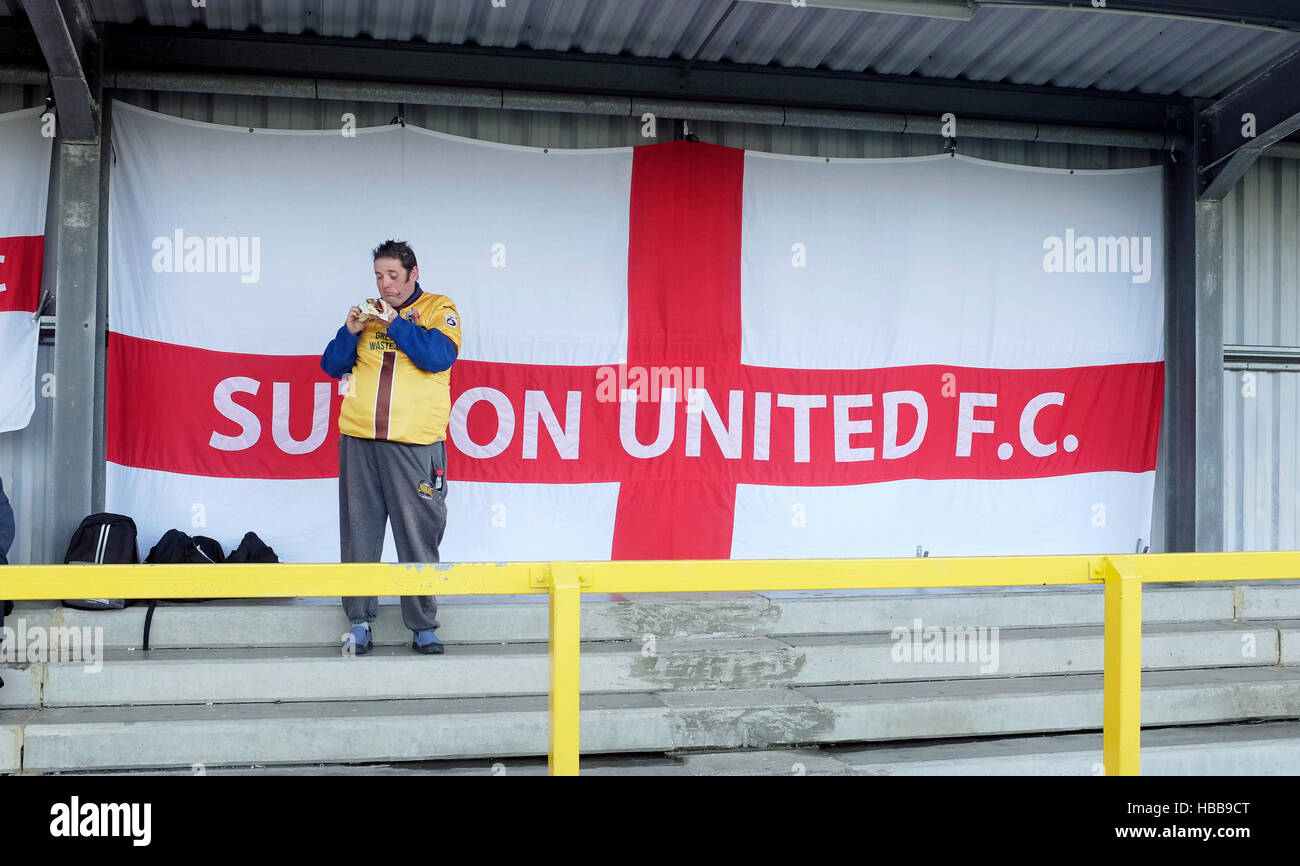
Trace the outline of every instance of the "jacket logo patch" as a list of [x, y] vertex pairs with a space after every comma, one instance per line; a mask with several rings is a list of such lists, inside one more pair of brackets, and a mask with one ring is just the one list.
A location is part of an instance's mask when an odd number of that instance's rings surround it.
[[455, 315], [448, 313], [445, 317], [446, 324], [450, 327], [457, 327], [458, 323], [458, 319]]
[[427, 482], [421, 481], [417, 487], [417, 493], [421, 498], [428, 499], [433, 499], [434, 490], [433, 486]]

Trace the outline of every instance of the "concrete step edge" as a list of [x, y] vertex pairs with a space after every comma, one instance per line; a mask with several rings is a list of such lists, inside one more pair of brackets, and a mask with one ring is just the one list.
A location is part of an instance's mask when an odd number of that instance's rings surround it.
[[[593, 776], [747, 776], [901, 775], [913, 770], [988, 773], [996, 769], [987, 758], [1010, 758], [1003, 769], [1021, 771], [1038, 761], [1046, 774], [1096, 775], [1102, 747], [1100, 732], [937, 742], [899, 747], [875, 745], [875, 755], [855, 744], [780, 749], [670, 752], [665, 754], [583, 756], [580, 773]], [[290, 764], [211, 766], [65, 773], [60, 775], [145, 776], [209, 775], [218, 776], [439, 776], [443, 777], [510, 776], [530, 777], [548, 774], [544, 757], [485, 758], [475, 760], [339, 764]], [[1205, 763], [1236, 776], [1243, 763], [1233, 750], [1250, 747], [1287, 751], [1290, 763], [1279, 762], [1277, 769], [1292, 776], [1300, 761], [1300, 721], [1249, 725], [1214, 725], [1146, 730], [1143, 735], [1143, 758], [1149, 775], [1179, 759], [1185, 761], [1189, 750], [1203, 750], [1202, 765], [1190, 771], [1200, 775]]]
[[[26, 772], [210, 764], [384, 762], [545, 754], [547, 739], [546, 697], [525, 697], [287, 704], [46, 709], [25, 720], [0, 711], [0, 736], [18, 734]], [[1102, 717], [1100, 676], [1014, 678], [997, 684], [997, 692], [981, 694], [968, 683], [891, 684], [869, 687], [727, 690], [707, 694], [674, 692], [588, 695], [583, 697], [582, 739], [586, 753], [666, 752], [671, 750], [757, 748], [813, 744], [1073, 732], [1099, 728]], [[1300, 719], [1300, 671], [1211, 670], [1153, 673], [1143, 695], [1143, 720], [1154, 726], [1213, 724], [1261, 718]]]
[[[658, 596], [627, 601], [585, 600], [583, 607], [584, 636], [593, 639], [634, 639], [649, 634], [678, 637], [695, 634], [798, 634], [891, 629], [920, 617], [929, 625], [994, 625], [1005, 628], [1100, 624], [1102, 617], [1101, 588], [991, 593], [921, 593], [799, 597], [746, 593], [720, 598], [718, 594]], [[338, 605], [259, 602], [161, 606], [155, 616], [151, 639], [153, 646], [312, 645], [336, 639], [348, 625]], [[1285, 615], [1300, 617], [1300, 587], [1248, 606], [1241, 591], [1223, 587], [1148, 587], [1143, 608], [1148, 622], [1186, 622], [1210, 619], [1233, 620], [1242, 607], [1250, 607], [1254, 618]], [[441, 611], [445, 640], [540, 640], [546, 637], [546, 599], [541, 596], [524, 601], [445, 599]], [[110, 646], [140, 646], [145, 608], [137, 606], [122, 611], [88, 612], [63, 607], [19, 613], [54, 626], [103, 627]], [[406, 637], [396, 605], [382, 605], [377, 630], [381, 641]]]
[[[347, 657], [332, 648], [160, 650], [146, 654], [121, 650], [107, 651], [90, 666], [79, 661], [52, 663], [6, 672], [16, 689], [0, 694], [5, 706], [88, 706], [405, 699], [545, 693], [547, 687], [548, 649], [542, 644], [452, 645], [446, 655], [430, 659], [403, 648], [381, 647], [363, 657]], [[983, 658], [972, 654], [969, 661], [906, 663], [896, 655], [900, 645], [880, 636], [850, 635], [842, 642], [799, 645], [773, 638], [736, 638], [662, 642], [651, 655], [637, 642], [604, 642], [585, 645], [580, 667], [584, 691], [607, 692], [748, 688], [772, 686], [806, 687], [913, 681], [942, 681], [1100, 673], [1103, 653], [1101, 630], [1068, 629], [1056, 640], [1051, 629], [1012, 632], [997, 648], [996, 665], [983, 664]], [[1145, 671], [1217, 668], [1279, 667], [1277, 631], [1231, 625], [1224, 628], [1171, 629], [1144, 636]], [[1250, 633], [1259, 650], [1249, 658], [1241, 653], [1239, 635]]]

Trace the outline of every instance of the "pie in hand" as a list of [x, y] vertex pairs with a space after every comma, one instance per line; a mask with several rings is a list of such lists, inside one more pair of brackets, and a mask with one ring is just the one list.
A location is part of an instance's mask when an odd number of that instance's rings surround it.
[[365, 300], [362, 306], [362, 312], [369, 316], [380, 318], [387, 320], [391, 316], [394, 311], [393, 307], [381, 298], [370, 298]]

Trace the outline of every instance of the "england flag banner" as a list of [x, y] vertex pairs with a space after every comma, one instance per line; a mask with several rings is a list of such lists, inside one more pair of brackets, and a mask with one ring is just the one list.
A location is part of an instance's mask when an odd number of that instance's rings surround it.
[[338, 561], [338, 410], [349, 383], [323, 373], [320, 355], [354, 304], [376, 294], [370, 251], [389, 237], [410, 242], [419, 260], [420, 286], [456, 302], [464, 341], [451, 373], [445, 561], [913, 556], [921, 545], [934, 556], [1130, 552], [1149, 539], [1163, 383], [1164, 272], [1162, 170], [1073, 171], [1002, 165], [959, 156], [867, 160], [778, 156], [689, 141], [599, 150], [546, 149], [485, 143], [405, 126], [303, 132], [239, 128], [184, 121], [118, 103], [113, 113], [109, 366], [107, 376], [107, 509], [135, 517], [144, 548], [173, 526], [233, 545], [252, 529], [289, 561]]
[[36, 371], [39, 324], [36, 314], [40, 298], [46, 212], [53, 138], [41, 116], [44, 109], [34, 108], [0, 115], [0, 346], [4, 346], [6, 357], [0, 367], [0, 433], [24, 429], [34, 413], [37, 386]]

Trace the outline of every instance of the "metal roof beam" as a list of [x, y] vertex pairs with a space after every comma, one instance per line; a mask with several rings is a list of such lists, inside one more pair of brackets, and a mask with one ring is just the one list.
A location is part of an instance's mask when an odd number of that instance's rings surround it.
[[1112, 0], [1104, 7], [1097, 7], [1087, 0], [982, 0], [976, 5], [993, 7], [1050, 8], [1071, 9], [1101, 13], [1144, 15], [1300, 31], [1300, 5], [1291, 0]]
[[[813, 7], [892, 14], [960, 20], [970, 20], [974, 15], [979, 5], [972, 0], [800, 0], [799, 5]], [[779, 3], [787, 6], [792, 5], [792, 0], [746, 0], [750, 2]]]
[[1200, 163], [1198, 167], [1199, 197], [1203, 199], [1222, 199], [1266, 149], [1300, 129], [1300, 49], [1249, 81], [1241, 85], [1198, 114], [1197, 131], [1200, 141]]
[[[897, 113], [795, 108], [755, 104], [579, 95], [569, 93], [301, 78], [266, 78], [261, 76], [123, 70], [105, 74], [105, 88], [162, 92], [207, 93], [271, 97], [547, 112], [641, 118], [646, 112], [660, 118], [938, 136], [935, 116]], [[1075, 144], [1147, 150], [1186, 150], [1187, 136], [1147, 130], [1127, 130], [965, 117], [959, 131], [963, 138]]]
[[96, 88], [97, 40], [92, 16], [85, 0], [28, 0], [24, 8], [48, 68], [50, 81], [54, 93], [61, 138], [68, 141], [96, 142], [98, 130], [98, 106], [93, 92]]
[[685, 71], [685, 61], [587, 55], [574, 52], [551, 52], [352, 39], [236, 33], [209, 34], [202, 31], [124, 25], [105, 28], [105, 71], [257, 75], [273, 79], [280, 77], [553, 92], [648, 99], [742, 103], [793, 108], [883, 112], [934, 116], [937, 135], [939, 116], [950, 111], [961, 117], [1131, 130], [1163, 131], [1167, 105], [1187, 105], [1184, 98], [893, 76], [720, 63], [697, 63]]

